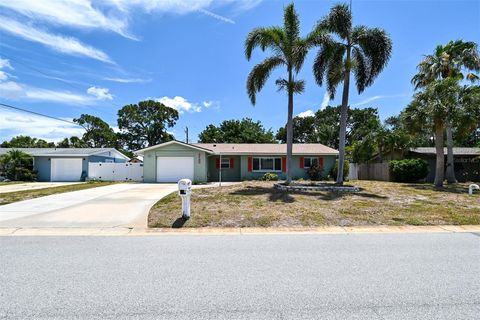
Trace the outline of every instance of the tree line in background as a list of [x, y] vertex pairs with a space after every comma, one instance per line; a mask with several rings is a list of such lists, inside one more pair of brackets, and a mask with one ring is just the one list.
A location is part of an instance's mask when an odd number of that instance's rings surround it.
[[97, 148], [116, 148], [132, 158], [133, 151], [174, 139], [173, 135], [167, 131], [174, 126], [179, 117], [178, 111], [153, 100], [148, 100], [134, 104], [130, 104], [125, 106], [118, 111], [118, 133], [106, 122], [97, 116], [84, 114], [72, 121], [85, 128], [85, 133], [80, 137], [73, 136], [56, 143], [51, 142], [27, 136], [18, 136], [13, 138], [9, 141], [4, 141], [0, 146], [4, 148], [46, 148], [50, 147], [67, 148], [82, 148], [86, 147]]

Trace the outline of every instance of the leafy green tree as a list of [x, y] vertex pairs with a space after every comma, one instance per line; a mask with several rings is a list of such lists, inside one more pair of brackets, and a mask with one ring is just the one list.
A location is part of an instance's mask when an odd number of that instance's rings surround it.
[[28, 136], [21, 135], [14, 137], [9, 141], [4, 141], [0, 146], [3, 148], [44, 148], [55, 147], [55, 144], [51, 142], [48, 142], [42, 139], [35, 138]]
[[245, 42], [245, 53], [247, 60], [250, 60], [254, 49], [258, 47], [263, 51], [268, 50], [273, 54], [255, 66], [250, 73], [247, 80], [247, 92], [251, 102], [254, 106], [256, 102], [256, 95], [264, 86], [273, 70], [281, 66], [286, 68], [286, 77], [275, 80], [279, 90], [285, 90], [288, 96], [287, 137], [287, 157], [286, 161], [287, 169], [287, 183], [291, 183], [292, 175], [293, 118], [294, 100], [294, 94], [299, 94], [303, 92], [305, 87], [304, 81], [296, 78], [304, 62], [308, 51], [315, 42], [316, 37], [314, 34], [305, 38], [300, 37], [300, 21], [293, 4], [289, 4], [284, 10], [284, 22], [282, 27], [277, 26], [269, 27], [256, 28], [249, 33]]
[[199, 135], [199, 141], [202, 143], [274, 143], [275, 139], [272, 131], [264, 128], [260, 121], [255, 122], [249, 118], [245, 118], [241, 120], [224, 120], [218, 127], [211, 124], [206, 127]]
[[431, 128], [435, 135], [436, 163], [436, 168], [434, 184], [438, 187], [443, 186], [444, 174], [444, 135], [445, 127], [448, 116], [450, 110], [449, 106], [457, 101], [459, 92], [459, 87], [456, 79], [448, 78], [444, 80], [436, 80], [427, 85], [424, 90], [415, 94], [413, 100], [406, 108], [403, 113], [406, 122], [413, 132], [419, 127], [427, 126]]
[[[293, 128], [293, 143], [311, 143], [315, 142], [314, 131], [316, 118], [315, 116], [297, 117], [292, 118]], [[276, 134], [275, 138], [283, 143], [285, 143], [287, 139], [287, 126], [279, 128]]]
[[0, 157], [0, 170], [8, 178], [15, 181], [30, 181], [35, 179], [35, 175], [33, 171], [33, 159], [30, 155], [19, 150], [14, 149], [9, 151], [5, 154]]
[[[338, 85], [343, 82], [343, 89], [340, 122], [339, 139], [339, 167], [343, 167], [345, 160], [345, 154], [350, 78], [352, 71], [355, 77], [355, 84], [359, 94], [363, 92], [367, 87], [371, 86], [376, 78], [388, 63], [392, 48], [392, 41], [384, 30], [377, 28], [369, 28], [365, 26], [352, 27], [352, 13], [347, 4], [338, 4], [333, 7], [328, 15], [319, 21], [314, 33], [323, 35], [320, 48], [316, 57], [313, 68], [316, 81], [321, 87], [325, 78], [328, 92], [333, 100]], [[336, 182], [341, 185], [344, 179], [342, 170], [338, 170]]]
[[173, 135], [167, 132], [167, 129], [174, 126], [179, 117], [178, 111], [154, 100], [148, 100], [134, 104], [130, 104], [125, 106], [118, 111], [118, 127], [122, 131], [120, 135], [123, 142], [129, 150], [137, 150], [146, 147], [169, 141], [174, 139]]
[[[339, 127], [339, 123], [341, 107], [335, 107], [327, 106], [326, 108], [317, 111], [314, 116], [301, 118], [296, 116], [293, 120], [294, 130], [294, 143], [321, 143], [333, 148], [338, 149], [339, 143], [338, 137]], [[353, 108], [348, 110], [347, 120], [346, 141], [347, 146], [352, 145], [354, 140], [361, 140], [365, 136], [376, 129], [380, 124], [377, 108], [367, 108], [359, 109]], [[286, 126], [279, 129], [276, 136], [277, 140], [284, 142], [286, 138]]]
[[[428, 55], [417, 65], [418, 73], [411, 79], [416, 89], [423, 88], [436, 80], [443, 79], [454, 79], [458, 80], [467, 79], [473, 81], [478, 80], [479, 76], [473, 72], [480, 72], [480, 55], [477, 48], [477, 44], [473, 42], [465, 42], [461, 40], [451, 41], [444, 46], [438, 45], [433, 54]], [[452, 125], [459, 113], [458, 106], [454, 101], [449, 107], [449, 111], [446, 116], [445, 122], [447, 137], [447, 163], [446, 178], [449, 183], [455, 183], [456, 181], [454, 170], [453, 141]]]
[[57, 143], [57, 147], [62, 148], [84, 148], [88, 147], [87, 143], [80, 138], [75, 136], [73, 136], [69, 138], [64, 138], [64, 139]]
[[477, 86], [462, 86], [459, 97], [459, 113], [454, 124], [457, 129], [456, 132], [456, 145], [464, 147], [480, 147], [480, 86], [476, 85]]
[[72, 120], [82, 126], [86, 131], [82, 137], [83, 142], [89, 147], [99, 148], [112, 147], [118, 147], [117, 136], [109, 124], [104, 121], [98, 117], [91, 115], [86, 114], [82, 114], [80, 117]]

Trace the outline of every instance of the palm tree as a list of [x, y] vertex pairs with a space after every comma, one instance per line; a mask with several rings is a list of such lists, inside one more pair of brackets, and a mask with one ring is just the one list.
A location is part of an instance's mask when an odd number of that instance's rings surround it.
[[30, 155], [22, 151], [15, 149], [9, 151], [5, 154], [1, 156], [0, 161], [2, 167], [4, 172], [10, 177], [8, 178], [13, 178], [14, 181], [18, 180], [18, 173], [21, 169], [29, 166], [29, 162], [33, 159]]
[[[472, 81], [478, 80], [480, 77], [473, 72], [480, 72], [480, 56], [477, 48], [477, 44], [473, 42], [465, 42], [461, 40], [451, 41], [446, 46], [438, 45], [433, 54], [427, 56], [417, 65], [418, 73], [411, 79], [416, 89], [423, 88], [432, 82], [439, 79], [447, 79], [447, 78], [459, 80], [466, 79]], [[449, 106], [450, 110], [446, 116], [445, 122], [447, 135], [447, 161], [446, 178], [449, 183], [455, 183], [456, 181], [454, 170], [453, 141], [452, 124], [458, 111], [458, 107], [456, 102]], [[463, 70], [466, 70], [466, 75], [463, 74]]]
[[444, 80], [436, 80], [428, 84], [423, 91], [416, 93], [412, 102], [407, 107], [402, 114], [406, 124], [412, 131], [417, 131], [419, 128], [427, 126], [433, 130], [435, 138], [436, 160], [436, 167], [434, 183], [436, 187], [442, 187], [444, 178], [444, 132], [450, 110], [449, 106], [457, 101], [460, 88], [457, 81], [451, 77]]
[[252, 104], [255, 105], [256, 101], [256, 95], [264, 86], [273, 70], [281, 66], [286, 67], [286, 78], [281, 78], [275, 81], [279, 90], [287, 90], [288, 98], [287, 143], [287, 157], [286, 161], [287, 169], [287, 183], [291, 183], [292, 175], [291, 164], [293, 136], [293, 95], [304, 92], [305, 82], [296, 78], [298, 73], [302, 67], [309, 49], [315, 44], [315, 36], [313, 33], [305, 38], [300, 37], [300, 25], [299, 18], [292, 3], [284, 9], [284, 23], [282, 27], [276, 26], [261, 28], [256, 28], [249, 33], [245, 42], [245, 53], [247, 60], [250, 60], [254, 49], [258, 47], [263, 51], [269, 49], [273, 55], [267, 58], [253, 68], [248, 77], [247, 82], [247, 92]]
[[[321, 40], [321, 46], [314, 63], [313, 69], [316, 82], [321, 86], [325, 78], [330, 98], [333, 99], [339, 84], [343, 81], [343, 88], [340, 123], [339, 142], [339, 168], [343, 167], [345, 159], [345, 149], [346, 127], [348, 108], [350, 77], [352, 71], [355, 77], [355, 83], [358, 93], [362, 93], [367, 87], [371, 85], [386, 65], [391, 55], [392, 47], [392, 41], [384, 30], [377, 28], [369, 28], [365, 26], [352, 27], [352, 13], [347, 4], [338, 4], [333, 7], [328, 15], [317, 24], [314, 33], [322, 35]], [[338, 170], [336, 182], [341, 185], [344, 179], [342, 170]]]

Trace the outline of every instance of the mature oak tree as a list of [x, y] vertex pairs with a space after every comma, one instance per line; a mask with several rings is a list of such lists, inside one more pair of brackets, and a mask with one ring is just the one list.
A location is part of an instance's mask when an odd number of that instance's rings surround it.
[[174, 139], [173, 135], [167, 132], [167, 129], [174, 126], [179, 117], [178, 111], [154, 100], [148, 100], [134, 104], [130, 104], [125, 106], [118, 111], [118, 126], [121, 131], [120, 135], [127, 148], [131, 150], [137, 150], [146, 147], [169, 141]]
[[86, 114], [82, 114], [79, 118], [72, 120], [85, 128], [86, 132], [83, 134], [82, 139], [88, 147], [100, 148], [111, 147], [118, 147], [117, 136], [109, 124], [104, 121], [100, 118], [95, 116]]

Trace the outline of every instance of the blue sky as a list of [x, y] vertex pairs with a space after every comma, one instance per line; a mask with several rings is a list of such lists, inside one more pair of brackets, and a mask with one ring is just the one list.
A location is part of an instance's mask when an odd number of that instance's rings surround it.
[[[274, 73], [258, 97], [255, 108], [249, 103], [245, 88], [246, 78], [252, 67], [268, 54], [255, 51], [251, 62], [245, 59], [243, 45], [245, 37], [252, 28], [282, 24], [283, 6], [291, 1], [255, 0], [244, 1], [222, 0], [105, 0], [101, 1], [61, 0], [0, 0], [0, 102], [66, 119], [73, 119], [83, 113], [97, 115], [115, 127], [117, 110], [123, 106], [149, 98], [156, 99], [180, 111], [180, 119], [172, 131], [179, 140], [184, 140], [183, 128], [188, 125], [191, 137], [196, 141], [198, 133], [211, 123], [217, 124], [226, 119], [250, 117], [275, 131], [286, 122], [286, 95], [277, 91], [273, 81], [282, 75], [282, 69]], [[372, 86], [359, 97], [353, 89], [349, 103], [355, 107], [377, 107], [382, 118], [397, 114], [409, 101], [413, 91], [410, 80], [422, 55], [432, 52], [435, 46], [456, 39], [480, 42], [480, 1], [439, 1], [387, 1], [353, 0], [354, 23], [383, 28], [390, 34], [393, 41], [393, 55], [387, 67]], [[0, 142], [19, 134], [25, 134], [53, 141], [72, 135], [82, 135], [82, 130], [77, 127], [53, 120], [0, 108]], [[308, 114], [327, 104], [338, 105], [340, 98], [327, 102], [324, 88], [317, 87], [312, 76], [311, 66], [315, 51], [311, 52], [300, 74], [307, 84], [305, 93], [295, 97], [295, 114]], [[326, 14], [336, 1], [294, 1], [301, 19], [303, 35], [309, 32], [316, 21]]]

